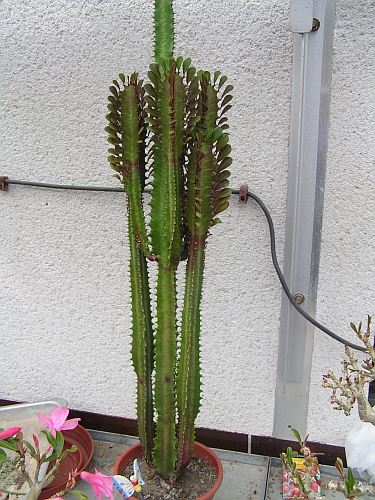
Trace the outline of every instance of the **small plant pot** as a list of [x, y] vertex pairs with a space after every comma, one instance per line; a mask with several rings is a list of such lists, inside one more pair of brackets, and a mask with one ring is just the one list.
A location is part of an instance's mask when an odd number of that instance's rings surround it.
[[[216, 481], [212, 488], [206, 493], [198, 498], [196, 500], [212, 500], [215, 494], [218, 490], [223, 480], [223, 470], [221, 462], [217, 455], [207, 447], [197, 442], [194, 443], [193, 454], [194, 454], [203, 459], [216, 471]], [[118, 457], [114, 467], [114, 475], [121, 474], [125, 470], [129, 463], [142, 456], [142, 449], [140, 444], [135, 444], [129, 448]], [[137, 500], [133, 495], [130, 500]]]

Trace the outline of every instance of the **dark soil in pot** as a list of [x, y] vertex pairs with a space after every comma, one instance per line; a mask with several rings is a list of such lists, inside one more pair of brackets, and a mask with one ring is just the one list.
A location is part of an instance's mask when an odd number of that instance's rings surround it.
[[[137, 500], [175, 500], [179, 499], [190, 500], [196, 500], [209, 491], [215, 483], [216, 479], [216, 471], [203, 459], [193, 455], [191, 460], [183, 475], [178, 481], [174, 487], [162, 486], [160, 478], [152, 471], [148, 467], [144, 459], [140, 457], [142, 476], [146, 483], [141, 492], [132, 494]], [[131, 462], [122, 475], [128, 478], [133, 474], [133, 465]]]

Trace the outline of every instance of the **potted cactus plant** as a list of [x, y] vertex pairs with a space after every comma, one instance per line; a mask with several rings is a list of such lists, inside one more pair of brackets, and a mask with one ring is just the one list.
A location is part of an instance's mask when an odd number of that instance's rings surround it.
[[[121, 73], [110, 88], [106, 131], [111, 145], [108, 159], [127, 195], [132, 313], [132, 360], [137, 378], [137, 417], [140, 443], [147, 462], [168, 482], [175, 481], [189, 462], [194, 444], [194, 423], [199, 411], [201, 394], [200, 345], [200, 313], [206, 242], [211, 228], [220, 221], [217, 216], [227, 208], [231, 191], [228, 180], [231, 161], [226, 112], [230, 107], [232, 85], [226, 85], [226, 77], [217, 72], [197, 71], [191, 64], [191, 60], [173, 56], [174, 27], [172, 0], [154, 0], [155, 43], [154, 62], [149, 66], [148, 82], [142, 82], [135, 73], [128, 77]], [[177, 308], [176, 273], [181, 262], [185, 270], [183, 306], [179, 317]], [[150, 295], [149, 268], [152, 264], [157, 267], [156, 294]], [[144, 209], [143, 192], [149, 185], [151, 189], [147, 223]]]

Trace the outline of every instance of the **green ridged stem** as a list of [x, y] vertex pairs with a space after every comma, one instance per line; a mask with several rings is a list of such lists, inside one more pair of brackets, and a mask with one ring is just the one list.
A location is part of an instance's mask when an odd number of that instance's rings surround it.
[[143, 165], [138, 161], [144, 156], [145, 142], [140, 139], [140, 135], [142, 127], [139, 94], [137, 87], [138, 83], [136, 80], [135, 83], [124, 87], [121, 94], [121, 119], [123, 156], [126, 169], [127, 184], [126, 189], [129, 199], [129, 214], [131, 218], [131, 226], [134, 237], [146, 256], [150, 258], [150, 253], [148, 249], [148, 241], [142, 203], [142, 194], [144, 186], [144, 180], [140, 175], [144, 169]]
[[172, 62], [170, 72], [159, 79], [153, 90], [158, 98], [157, 108], [150, 106], [145, 110], [150, 109], [160, 117], [154, 128], [152, 140], [154, 144], [153, 175], [150, 220], [150, 234], [153, 252], [161, 263], [167, 267], [172, 266], [176, 268], [179, 262], [182, 247], [181, 232], [181, 215], [182, 211], [181, 188], [182, 177], [181, 162], [181, 156], [183, 149], [184, 125], [184, 103], [186, 92], [180, 76], [175, 73], [176, 67]]
[[165, 269], [159, 263], [158, 267], [157, 290], [157, 323], [155, 341], [155, 408], [158, 416], [157, 420], [156, 437], [153, 461], [154, 466], [160, 475], [165, 478], [172, 478], [175, 474], [176, 451], [175, 446], [175, 368], [177, 349], [176, 299], [176, 283], [175, 268]]
[[153, 420], [154, 412], [152, 388], [152, 375], [154, 367], [154, 353], [152, 321], [151, 317], [150, 294], [147, 265], [146, 258], [139, 248], [134, 237], [129, 216], [128, 222], [130, 249], [130, 275], [132, 306], [132, 359], [133, 365], [137, 378], [137, 418], [139, 438], [147, 461], [151, 464], [154, 433], [153, 430]]
[[154, 26], [155, 30], [154, 51], [155, 60], [159, 63], [164, 61], [169, 62], [172, 58], [174, 42], [174, 25], [173, 27], [174, 17], [172, 5], [172, 0], [155, 0], [154, 5]]
[[182, 313], [181, 336], [181, 346], [176, 388], [178, 415], [178, 441], [177, 463], [178, 469], [186, 467], [192, 452], [195, 434], [194, 423], [199, 411], [201, 387], [200, 364], [200, 308], [202, 292], [206, 234], [202, 238], [195, 237], [190, 240], [189, 255], [186, 270], [184, 304]]

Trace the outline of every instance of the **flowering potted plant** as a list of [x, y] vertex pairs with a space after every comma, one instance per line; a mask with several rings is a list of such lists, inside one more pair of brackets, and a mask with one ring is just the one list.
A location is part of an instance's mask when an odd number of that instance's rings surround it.
[[[27, 500], [37, 500], [43, 488], [47, 487], [54, 479], [62, 461], [67, 455], [77, 451], [77, 446], [73, 445], [65, 450], [62, 431], [76, 429], [80, 418], [66, 420], [69, 410], [61, 406], [51, 411], [49, 416], [38, 414], [38, 418], [47, 429], [43, 431], [47, 441], [47, 446], [43, 449], [37, 436], [33, 434], [32, 443], [24, 439], [22, 428], [17, 426], [0, 431], [0, 464], [9, 463], [5, 470], [8, 477], [2, 477], [0, 485], [0, 493], [8, 495], [27, 495]], [[15, 486], [23, 487], [25, 482], [26, 489], [18, 492]], [[53, 464], [49, 471], [44, 470], [49, 462]], [[8, 454], [17, 457], [11, 460]]]
[[345, 352], [348, 359], [342, 360], [343, 370], [342, 376], [338, 377], [331, 371], [323, 376], [323, 387], [332, 389], [331, 403], [335, 405], [334, 410], [343, 411], [345, 415], [349, 415], [356, 403], [360, 420], [348, 434], [345, 445], [346, 456], [348, 466], [358, 470], [362, 478], [375, 484], [375, 412], [368, 401], [368, 386], [375, 378], [375, 349], [372, 342], [371, 325], [371, 317], [368, 316], [366, 331], [362, 332], [362, 322], [357, 326], [351, 323], [352, 328], [360, 341], [364, 344], [367, 357], [360, 365], [349, 347], [345, 345]]
[[317, 458], [315, 453], [311, 452], [310, 447], [307, 446], [308, 435], [302, 442], [299, 432], [295, 429], [291, 429], [299, 444], [300, 448], [300, 452], [294, 452], [291, 447], [287, 448], [286, 453], [282, 453], [281, 457], [283, 469], [283, 484], [282, 486], [283, 498], [291, 498], [296, 497], [300, 498], [309, 497], [318, 498], [322, 496], [321, 489], [320, 472]]
[[291, 429], [298, 441], [300, 448], [300, 452], [293, 451], [291, 447], [287, 448], [286, 453], [282, 453], [281, 456], [283, 471], [282, 481], [282, 488], [283, 498], [300, 498], [314, 500], [325, 498], [325, 491], [328, 490], [332, 492], [341, 492], [348, 498], [361, 495], [368, 496], [375, 496], [375, 486], [360, 482], [355, 480], [352, 469], [349, 467], [346, 475], [341, 458], [336, 459], [335, 466], [339, 473], [340, 480], [330, 479], [328, 483], [324, 483], [321, 479], [317, 456], [321, 453], [314, 453], [307, 444], [308, 435], [302, 442], [300, 435], [297, 430]]
[[[13, 495], [18, 497], [22, 495], [28, 500], [37, 500], [43, 489], [53, 482], [63, 460], [68, 454], [77, 452], [77, 445], [72, 445], [69, 449], [64, 446], [64, 436], [62, 431], [69, 431], [76, 428], [80, 419], [76, 418], [67, 420], [69, 410], [64, 407], [59, 407], [52, 410], [49, 415], [37, 414], [42, 426], [47, 428], [41, 432], [46, 436], [47, 445], [43, 447], [37, 436], [33, 434], [31, 443], [24, 439], [22, 428], [18, 426], [0, 430], [0, 471], [2, 470], [1, 465], [8, 461], [8, 466], [3, 470], [7, 477], [1, 475], [0, 490], [0, 498]], [[69, 474], [62, 490], [52, 496], [60, 500], [63, 494], [69, 491], [81, 500], [88, 500], [87, 496], [79, 490], [72, 490], [80, 478], [90, 484], [98, 500], [102, 495], [113, 500], [113, 492], [116, 485], [112, 476], [105, 475], [95, 469], [94, 473], [83, 471], [72, 470]], [[125, 498], [129, 497], [134, 491], [131, 481], [121, 477], [129, 493]], [[41, 473], [42, 469], [48, 464], [52, 464], [49, 470]], [[15, 454], [17, 459], [9, 460]], [[17, 486], [22, 487], [21, 491], [17, 491]]]
[[[110, 88], [108, 123], [108, 140], [112, 145], [108, 159], [127, 195], [132, 311], [132, 360], [137, 378], [137, 416], [139, 437], [142, 451], [148, 463], [169, 485], [176, 480], [189, 462], [194, 444], [194, 423], [199, 411], [201, 387], [200, 362], [200, 311], [206, 243], [211, 227], [220, 222], [217, 215], [226, 209], [231, 191], [228, 180], [231, 161], [225, 114], [230, 107], [232, 85], [224, 86], [227, 79], [218, 72], [197, 71], [191, 64], [191, 59], [173, 58], [173, 12], [171, 0], [155, 0], [155, 62], [151, 64], [147, 84], [139, 80], [136, 73], [126, 78], [122, 73]], [[178, 265], [186, 260], [183, 305], [180, 317], [177, 308], [176, 276]], [[151, 187], [150, 210], [146, 220], [143, 203], [143, 191], [148, 183]], [[157, 266], [156, 295], [150, 294], [149, 269], [151, 265]], [[153, 425], [156, 414], [156, 431]]]

